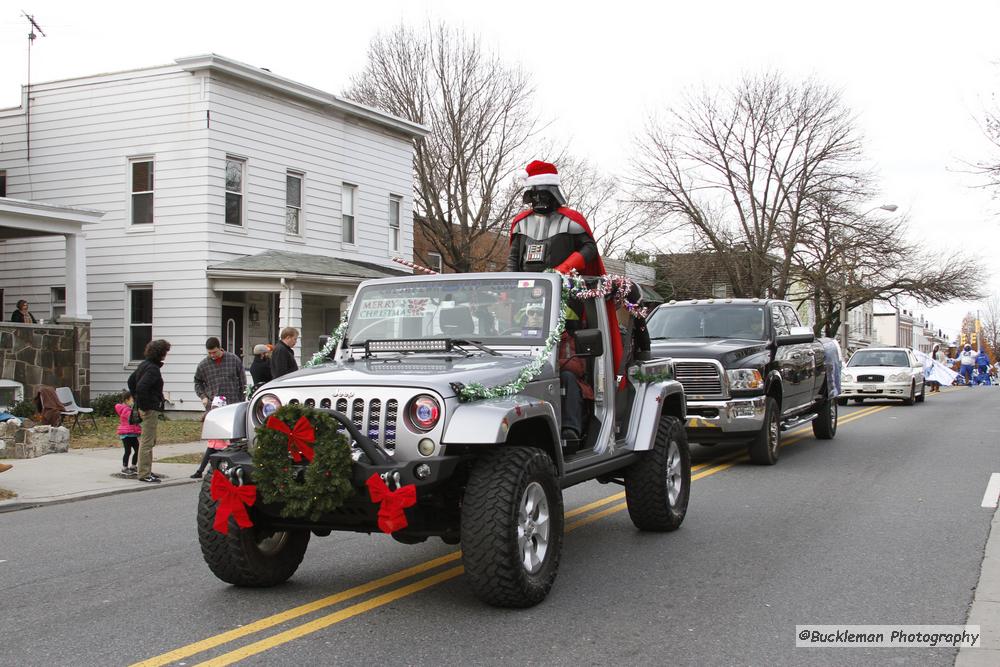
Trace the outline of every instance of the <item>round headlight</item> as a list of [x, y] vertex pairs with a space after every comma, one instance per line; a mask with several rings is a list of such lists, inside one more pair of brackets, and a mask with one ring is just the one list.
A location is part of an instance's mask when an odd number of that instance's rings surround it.
[[428, 395], [419, 395], [411, 400], [408, 407], [407, 412], [409, 424], [415, 429], [419, 431], [425, 432], [434, 428], [440, 418], [441, 412], [440, 406], [436, 399]]
[[280, 408], [282, 404], [279, 398], [273, 394], [263, 394], [257, 401], [254, 407], [254, 415], [258, 423], [263, 423]]

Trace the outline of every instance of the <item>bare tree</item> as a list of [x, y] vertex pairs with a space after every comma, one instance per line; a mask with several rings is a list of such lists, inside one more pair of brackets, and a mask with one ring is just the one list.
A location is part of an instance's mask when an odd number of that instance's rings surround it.
[[1000, 354], [1000, 296], [993, 294], [983, 301], [984, 308], [981, 312], [980, 329], [981, 336], [989, 351], [994, 355]]
[[532, 110], [533, 89], [529, 77], [520, 69], [505, 65], [499, 58], [484, 51], [478, 39], [441, 25], [418, 31], [402, 26], [372, 39], [365, 70], [353, 77], [345, 96], [431, 128], [429, 136], [415, 141], [415, 206], [418, 222], [445, 265], [459, 272], [469, 271], [492, 255], [500, 244], [506, 243], [504, 228], [519, 206], [519, 189], [512, 176], [523, 160], [522, 152], [535, 130], [537, 121]]
[[841, 102], [838, 93], [812, 80], [794, 86], [775, 74], [745, 77], [735, 88], [716, 94], [705, 92], [688, 98], [680, 107], [669, 110], [666, 125], [652, 119], [640, 141], [635, 166], [639, 198], [649, 212], [673, 223], [669, 230], [691, 232], [690, 250], [711, 252], [723, 268], [737, 296], [765, 296], [771, 291], [784, 297], [792, 278], [794, 254], [809, 218], [805, 215], [809, 202], [822, 195], [861, 198], [867, 191], [868, 174], [860, 167], [861, 141], [853, 119]]

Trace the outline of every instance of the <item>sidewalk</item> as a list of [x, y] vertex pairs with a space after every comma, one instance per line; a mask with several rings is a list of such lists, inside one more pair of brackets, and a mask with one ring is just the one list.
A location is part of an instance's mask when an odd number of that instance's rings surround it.
[[18, 497], [0, 501], [0, 512], [10, 511], [54, 503], [66, 502], [100, 496], [159, 488], [170, 485], [201, 483], [189, 477], [196, 468], [196, 464], [158, 463], [160, 459], [191, 453], [203, 454], [205, 450], [204, 440], [195, 442], [159, 445], [153, 449], [153, 471], [163, 477], [161, 484], [150, 484], [122, 477], [120, 473], [123, 450], [119, 447], [84, 449], [71, 449], [67, 453], [51, 454], [31, 459], [4, 459], [14, 467], [0, 474], [0, 487], [16, 492]]

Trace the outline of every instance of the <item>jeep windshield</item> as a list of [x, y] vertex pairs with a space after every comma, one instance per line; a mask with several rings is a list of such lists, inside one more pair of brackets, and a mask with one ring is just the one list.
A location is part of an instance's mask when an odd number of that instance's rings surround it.
[[506, 345], [543, 345], [548, 333], [552, 301], [552, 284], [546, 280], [497, 277], [439, 281], [417, 280], [388, 284], [369, 285], [360, 290], [353, 304], [346, 339], [351, 346], [363, 346], [369, 341], [449, 339], [458, 343], [466, 341], [487, 346]]
[[724, 305], [681, 305], [660, 307], [650, 316], [647, 326], [651, 339], [656, 340], [715, 338], [721, 339], [734, 338], [754, 340], [764, 340], [765, 308], [759, 305], [722, 304]]

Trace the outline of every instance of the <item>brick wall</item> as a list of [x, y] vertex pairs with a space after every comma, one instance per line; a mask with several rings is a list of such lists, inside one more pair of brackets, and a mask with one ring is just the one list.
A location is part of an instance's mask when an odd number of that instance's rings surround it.
[[29, 325], [9, 322], [2, 322], [0, 329], [0, 377], [20, 382], [24, 386], [24, 398], [33, 398], [39, 385], [49, 385], [54, 387], [67, 386], [71, 387], [79, 404], [88, 406], [90, 399], [90, 322], [76, 322], [68, 324]]

